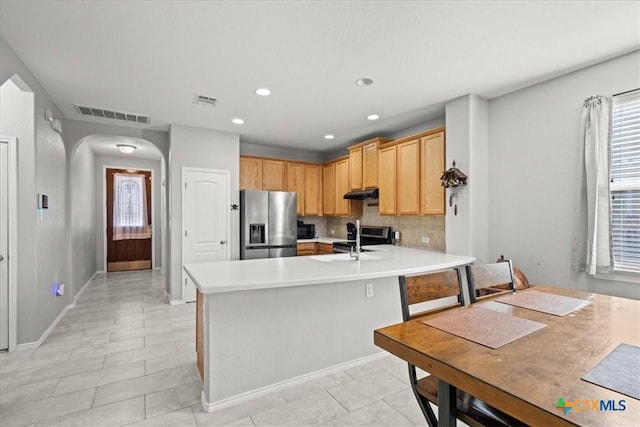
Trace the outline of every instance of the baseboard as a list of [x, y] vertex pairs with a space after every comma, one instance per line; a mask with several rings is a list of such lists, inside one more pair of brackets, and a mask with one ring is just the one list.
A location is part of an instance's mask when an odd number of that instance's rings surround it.
[[179, 305], [184, 304], [186, 303], [182, 300], [172, 300], [168, 292], [165, 289], [165, 296], [169, 305]]
[[96, 271], [86, 282], [83, 286], [78, 292], [71, 303], [67, 305], [45, 331], [37, 341], [22, 344], [18, 344], [16, 348], [17, 351], [30, 350], [35, 349], [41, 345], [51, 333], [55, 328], [59, 322], [69, 310], [75, 307], [78, 299], [82, 292], [84, 291], [99, 272], [100, 271]]
[[201, 396], [201, 403], [203, 411], [207, 412], [211, 412], [239, 404], [274, 392], [278, 392], [285, 388], [300, 384], [314, 379], [377, 360], [389, 356], [389, 352], [380, 352], [374, 354], [356, 359], [296, 377], [243, 393], [211, 403], [207, 402], [204, 391]]

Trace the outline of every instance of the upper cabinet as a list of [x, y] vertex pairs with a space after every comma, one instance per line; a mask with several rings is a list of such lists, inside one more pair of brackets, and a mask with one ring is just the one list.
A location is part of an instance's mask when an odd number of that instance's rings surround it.
[[284, 160], [268, 159], [263, 159], [262, 166], [262, 190], [281, 191], [286, 191], [286, 164]]
[[321, 203], [322, 191], [322, 174], [320, 165], [303, 163], [287, 162], [286, 168], [287, 172], [287, 191], [293, 192], [297, 192], [297, 216], [318, 216], [322, 215]]
[[277, 159], [273, 159], [245, 156], [240, 156], [240, 189], [268, 190], [281, 191], [286, 191], [286, 186], [285, 161]]
[[378, 187], [378, 144], [392, 141], [389, 139], [377, 137], [356, 145], [349, 147], [350, 179], [350, 190], [359, 190]]
[[379, 146], [378, 155], [378, 184], [380, 191], [379, 213], [383, 215], [445, 215], [444, 189], [440, 186], [440, 176], [444, 170], [445, 160], [445, 132], [443, 127]]
[[253, 157], [248, 157], [240, 156], [240, 189], [255, 190], [262, 190], [262, 159]]
[[446, 153], [445, 148], [445, 132], [443, 131], [421, 138], [421, 176], [420, 180], [421, 196], [421, 206], [420, 213], [426, 215], [445, 215], [445, 189], [442, 187], [440, 179], [444, 170], [446, 169], [445, 160]]
[[350, 158], [344, 157], [323, 165], [323, 181], [324, 185], [323, 192], [323, 214], [326, 216], [357, 216], [362, 214], [362, 201], [344, 199], [344, 195], [350, 190]]

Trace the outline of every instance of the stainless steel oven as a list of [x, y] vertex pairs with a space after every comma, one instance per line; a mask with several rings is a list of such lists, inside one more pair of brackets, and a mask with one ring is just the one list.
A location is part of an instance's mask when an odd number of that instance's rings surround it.
[[[392, 244], [393, 234], [390, 226], [361, 226], [361, 246], [366, 246], [388, 244]], [[348, 240], [343, 242], [337, 242], [333, 243], [333, 253], [339, 253], [350, 252], [352, 247], [356, 246], [356, 240]], [[366, 252], [366, 249], [362, 250]]]

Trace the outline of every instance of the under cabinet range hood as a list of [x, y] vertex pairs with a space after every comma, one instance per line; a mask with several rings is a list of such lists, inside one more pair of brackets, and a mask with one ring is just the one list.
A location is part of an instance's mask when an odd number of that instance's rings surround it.
[[364, 200], [365, 199], [379, 199], [379, 192], [378, 188], [370, 188], [372, 189], [358, 190], [350, 191], [343, 196], [344, 199]]

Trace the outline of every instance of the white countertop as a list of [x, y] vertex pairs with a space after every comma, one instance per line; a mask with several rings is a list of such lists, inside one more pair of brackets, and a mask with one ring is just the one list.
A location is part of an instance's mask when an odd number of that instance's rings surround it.
[[446, 254], [441, 252], [388, 245], [367, 246], [371, 251], [363, 254], [373, 254], [377, 259], [324, 262], [313, 258], [335, 256], [333, 255], [308, 256], [186, 264], [184, 267], [200, 292], [207, 294], [296, 286], [330, 283], [413, 274], [455, 267], [475, 262], [475, 257]]

